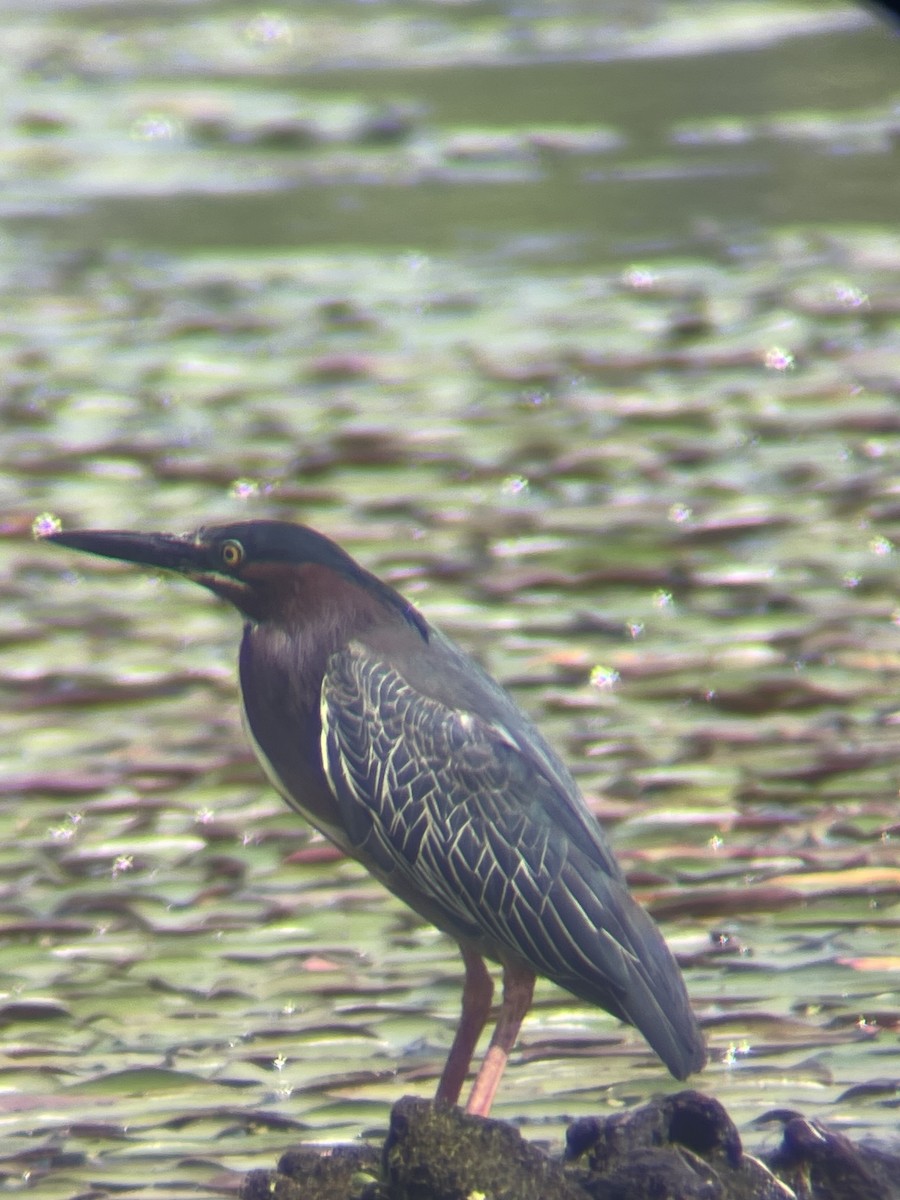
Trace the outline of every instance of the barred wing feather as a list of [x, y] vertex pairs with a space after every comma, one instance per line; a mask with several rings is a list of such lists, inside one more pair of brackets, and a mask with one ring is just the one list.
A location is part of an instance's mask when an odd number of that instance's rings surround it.
[[329, 659], [321, 696], [323, 765], [351, 842], [398, 891], [418, 893], [439, 909], [452, 933], [493, 944], [491, 952], [525, 960], [535, 971], [639, 1028], [678, 1078], [703, 1065], [703, 1050], [679, 972], [655, 924], [632, 898], [619, 874], [611, 875], [567, 836], [553, 815], [562, 806], [583, 803], [578, 795], [561, 795], [558, 782], [530, 759], [506, 728], [414, 691], [399, 672], [357, 644]]

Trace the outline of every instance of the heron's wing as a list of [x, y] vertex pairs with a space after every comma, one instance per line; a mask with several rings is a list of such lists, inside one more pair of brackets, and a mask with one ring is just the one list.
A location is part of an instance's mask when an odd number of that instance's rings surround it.
[[656, 926], [632, 898], [619, 873], [607, 872], [566, 835], [565, 808], [582, 801], [561, 791], [556, 780], [541, 770], [504, 727], [420, 694], [395, 669], [358, 643], [329, 659], [321, 697], [323, 765], [352, 844], [400, 894], [419, 895], [438, 908], [457, 936], [484, 939], [497, 951], [523, 958], [534, 970], [640, 1028], [675, 1073], [683, 1076], [696, 1067], [696, 1044], [687, 1070], [660, 1029], [686, 1022], [696, 1034], [680, 975]]
[[[539, 775], [545, 784], [546, 817], [608, 876], [624, 879], [619, 865], [595, 817], [590, 813], [570, 772], [541, 734], [498, 683], [439, 630], [429, 627], [429, 656], [414, 655], [401, 659], [400, 674], [424, 692], [450, 707], [479, 714], [486, 723], [503, 731], [505, 739], [518, 748], [529, 775]], [[420, 678], [427, 671], [430, 677]]]

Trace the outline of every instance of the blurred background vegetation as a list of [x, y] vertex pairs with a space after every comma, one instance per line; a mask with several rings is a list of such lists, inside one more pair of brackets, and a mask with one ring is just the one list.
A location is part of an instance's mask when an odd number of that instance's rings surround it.
[[[2, 458], [0, 885], [0, 1168], [5, 1188], [57, 1197], [225, 1190], [292, 1142], [380, 1132], [395, 1097], [432, 1092], [458, 1010], [459, 966], [453, 947], [312, 836], [265, 785], [242, 740], [234, 681], [235, 616], [197, 591], [35, 544], [32, 522], [178, 530], [237, 515], [287, 516], [318, 526], [411, 597], [510, 686], [573, 766], [639, 891], [679, 953], [716, 1057], [701, 1085], [726, 1103], [751, 1146], [779, 1136], [772, 1109], [800, 1109], [858, 1135], [894, 1131], [896, 1106], [900, 609], [897, 593], [900, 259], [897, 223], [898, 39], [862, 9], [847, 3], [524, 0], [293, 3], [265, 8], [201, 0], [5, 3], [0, 86], [0, 451]], [[554, 1145], [567, 1117], [632, 1103], [673, 1085], [635, 1033], [544, 985], [494, 1110]]]

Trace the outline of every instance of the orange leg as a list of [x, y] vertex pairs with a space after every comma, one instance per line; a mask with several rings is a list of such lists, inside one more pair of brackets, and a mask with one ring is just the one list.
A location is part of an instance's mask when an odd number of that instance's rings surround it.
[[476, 1045], [489, 1016], [493, 993], [493, 983], [480, 955], [462, 945], [460, 947], [465, 967], [465, 978], [463, 990], [461, 1016], [454, 1039], [443, 1070], [436, 1095], [436, 1103], [451, 1106], [456, 1104], [468, 1072]]
[[535, 979], [534, 973], [523, 966], [505, 965], [503, 975], [503, 999], [497, 1023], [488, 1049], [475, 1081], [466, 1106], [466, 1112], [471, 1115], [488, 1116], [510, 1053], [516, 1041], [523, 1020], [532, 1002]]

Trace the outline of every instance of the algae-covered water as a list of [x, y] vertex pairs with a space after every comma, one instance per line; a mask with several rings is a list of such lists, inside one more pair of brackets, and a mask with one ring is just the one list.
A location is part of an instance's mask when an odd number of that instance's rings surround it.
[[[243, 742], [234, 684], [239, 619], [198, 589], [35, 543], [31, 526], [41, 513], [73, 525], [184, 530], [206, 521], [257, 515], [304, 519], [403, 591], [501, 678], [570, 762], [631, 876], [679, 955], [714, 1056], [699, 1085], [726, 1103], [750, 1146], [779, 1138], [771, 1111], [797, 1109], [860, 1136], [894, 1137], [898, 1082], [900, 683], [900, 403], [900, 256], [896, 112], [900, 42], [857, 7], [814, 3], [410, 3], [299, 3], [263, 10], [219, 3], [4, 5], [0, 147], [0, 499], [0, 693], [0, 1175], [5, 1189], [51, 1197], [220, 1193], [292, 1143], [378, 1133], [400, 1094], [432, 1094], [458, 1011], [461, 972], [453, 946], [328, 848], [273, 796]], [[613, 1109], [675, 1086], [636, 1033], [542, 984], [494, 1110], [554, 1146], [568, 1117]]]

